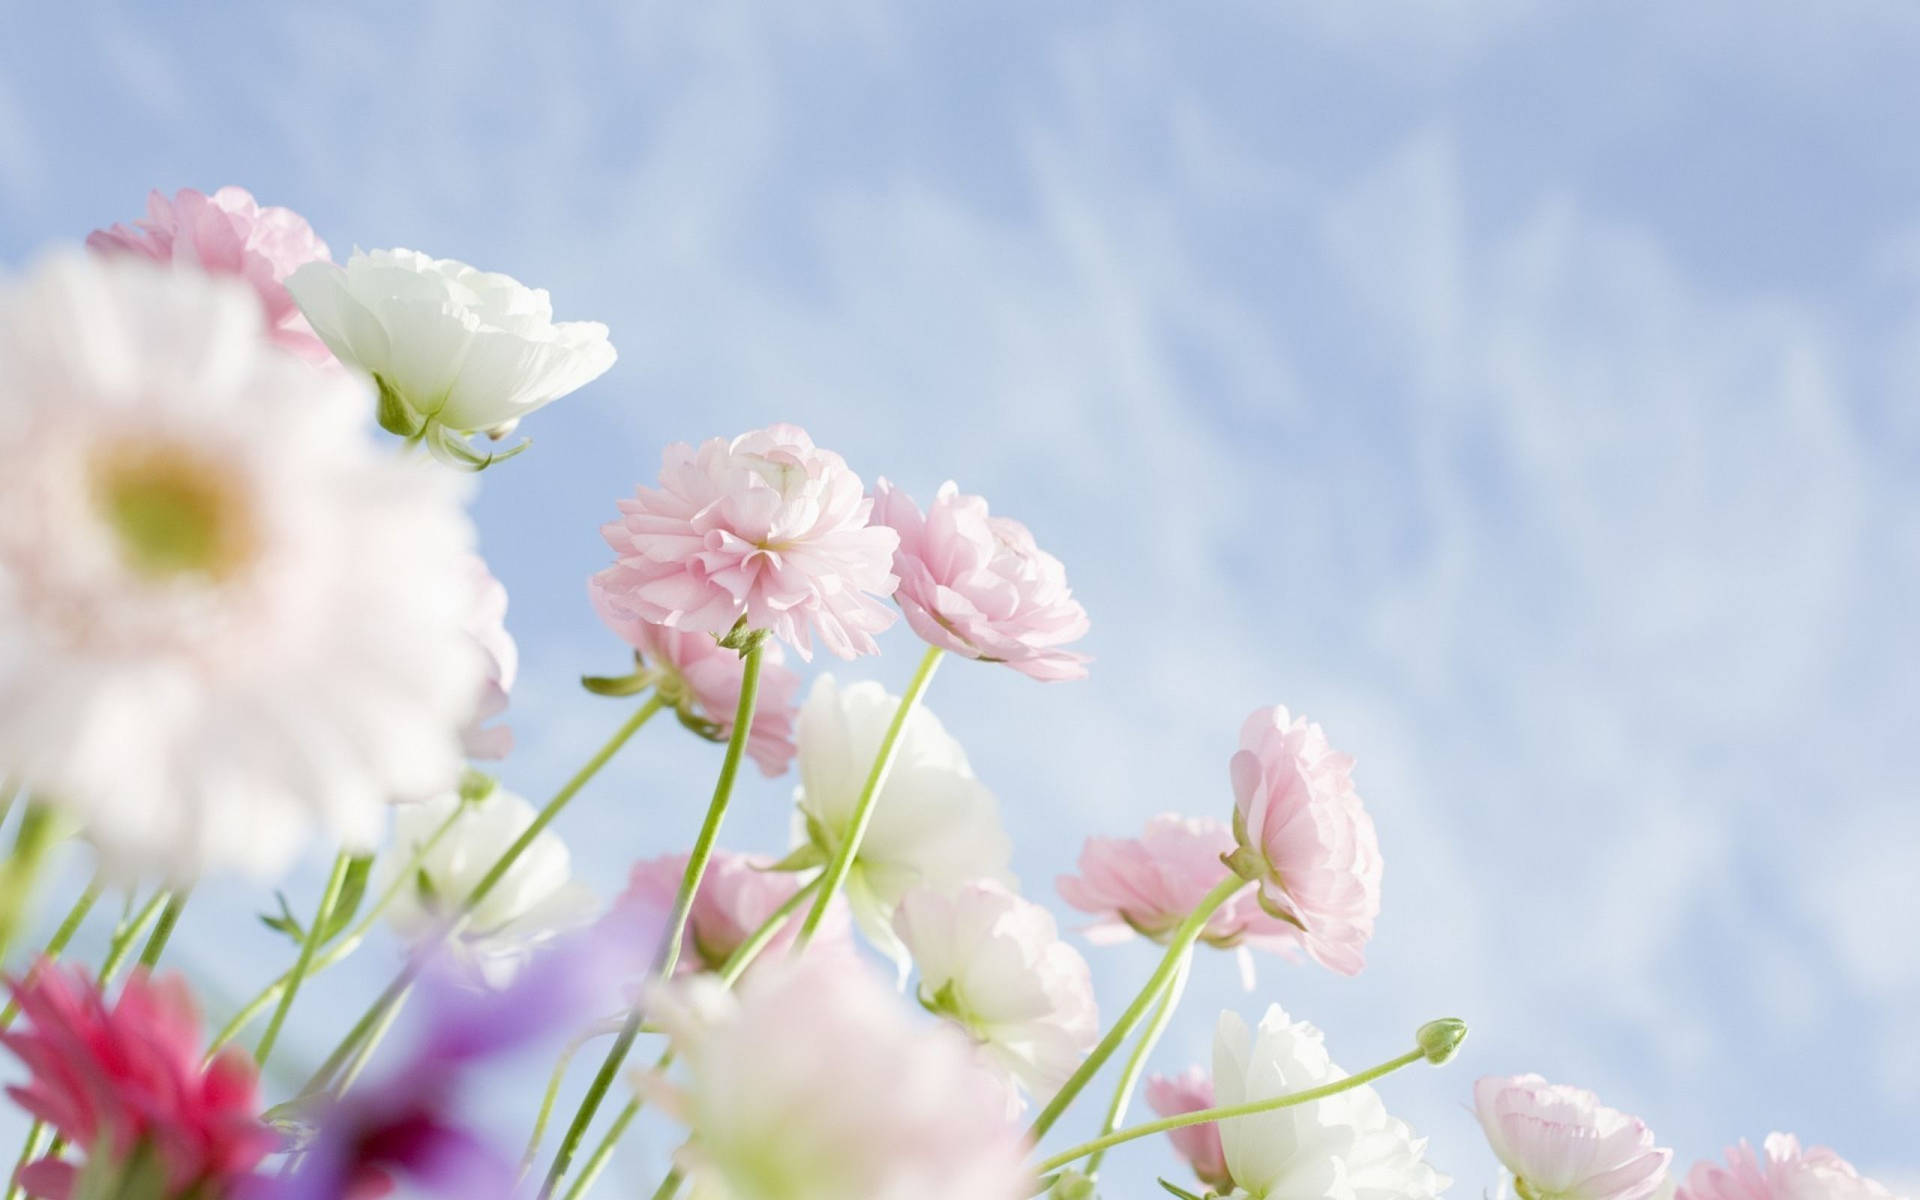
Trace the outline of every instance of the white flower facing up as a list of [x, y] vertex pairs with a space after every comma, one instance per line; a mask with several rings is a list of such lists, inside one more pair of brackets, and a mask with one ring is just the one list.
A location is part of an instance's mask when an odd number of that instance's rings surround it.
[[[1010, 884], [1011, 844], [999, 821], [997, 800], [973, 774], [963, 750], [928, 709], [918, 706], [910, 715], [900, 737], [897, 752], [846, 881], [845, 894], [862, 933], [903, 968], [909, 956], [891, 928], [894, 911], [905, 894], [917, 885], [946, 890], [984, 878]], [[840, 687], [830, 674], [816, 680], [797, 722], [799, 785], [795, 793], [802, 833], [816, 862], [830, 859], [846, 836], [871, 767], [900, 700], [872, 681]]]
[[895, 931], [912, 956], [919, 978], [921, 1004], [956, 1023], [974, 1038], [988, 1060], [1037, 1099], [1049, 1099], [1099, 1040], [1099, 1024], [1090, 970], [1081, 955], [1059, 938], [1056, 922], [1046, 910], [994, 882], [975, 882], [952, 891], [918, 888], [903, 898], [895, 918]]
[[[466, 810], [426, 853], [412, 879], [400, 889], [387, 911], [388, 920], [404, 938], [415, 939], [433, 934], [464, 903], [494, 864], [535, 819], [538, 811], [524, 799], [498, 787], [481, 799], [464, 801], [455, 793], [396, 808], [393, 846], [382, 858], [376, 890], [382, 890], [393, 880], [390, 872], [408, 863], [464, 802]], [[592, 920], [596, 903], [589, 889], [571, 879], [570, 852], [559, 836], [544, 829], [481, 900], [454, 944], [458, 954], [472, 964], [491, 986], [504, 987], [539, 946]]]
[[591, 382], [611, 367], [616, 357], [605, 326], [596, 322], [555, 322], [547, 291], [525, 287], [506, 275], [481, 271], [454, 260], [437, 260], [409, 249], [355, 252], [344, 266], [317, 261], [295, 271], [285, 283], [317, 334], [341, 361], [374, 377], [380, 391], [380, 423], [392, 432], [424, 441], [437, 455], [468, 466], [482, 466], [498, 457], [473, 450], [464, 439], [477, 432], [504, 438], [525, 415]]
[[[1301, 1200], [1334, 1196], [1345, 1200], [1423, 1200], [1440, 1195], [1451, 1181], [1423, 1161], [1425, 1140], [1415, 1138], [1405, 1124], [1389, 1114], [1372, 1087], [1361, 1086], [1309, 1103], [1221, 1121], [1218, 1125], [1227, 1166], [1238, 1195], [1258, 1200]], [[1238, 1014], [1223, 1012], [1217, 1027], [1214, 1054], [1214, 1102], [1223, 1108], [1278, 1097], [1341, 1080], [1348, 1074], [1330, 1060], [1320, 1031], [1306, 1022], [1292, 1022], [1277, 1005], [1269, 1008], [1257, 1030], [1250, 1031]]]
[[259, 299], [242, 284], [129, 259], [102, 260], [54, 258], [25, 280], [0, 286], [0, 567], [0, 772], [78, 819], [114, 871], [187, 880], [211, 868], [276, 875], [319, 828], [355, 847], [378, 840], [389, 801], [448, 787], [460, 770], [459, 731], [481, 682], [482, 661], [466, 631], [471, 533], [453, 476], [399, 460], [366, 437], [364, 387], [348, 375], [317, 371], [264, 343]]

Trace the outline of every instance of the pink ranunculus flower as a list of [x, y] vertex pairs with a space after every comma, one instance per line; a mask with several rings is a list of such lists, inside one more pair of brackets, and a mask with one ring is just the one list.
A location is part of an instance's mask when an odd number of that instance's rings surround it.
[[[1198, 1179], [1209, 1187], [1224, 1192], [1231, 1190], [1232, 1186], [1217, 1122], [1209, 1122], [1172, 1129], [1168, 1134], [1177, 1153], [1188, 1162]], [[1178, 1076], [1152, 1076], [1146, 1081], [1145, 1094], [1149, 1104], [1162, 1118], [1201, 1111], [1215, 1106], [1212, 1082], [1206, 1071], [1199, 1067], [1192, 1067]]]
[[[765, 856], [715, 850], [690, 910], [677, 974], [721, 970], [738, 949], [799, 891], [801, 879], [793, 873], [771, 870], [774, 860]], [[627, 890], [613, 904], [606, 919], [615, 922], [631, 911], [646, 914], [672, 910], [690, 856], [677, 852], [638, 862], [631, 869]], [[851, 922], [844, 902], [836, 898], [808, 950], [851, 949]], [[791, 945], [805, 912], [796, 911], [760, 952], [763, 960], [782, 953]]]
[[1484, 1077], [1475, 1084], [1476, 1113], [1494, 1154], [1515, 1177], [1515, 1190], [1523, 1200], [1642, 1200], [1655, 1194], [1666, 1179], [1672, 1151], [1654, 1146], [1653, 1132], [1638, 1118], [1600, 1104], [1594, 1093], [1570, 1086], [1551, 1084], [1536, 1074], [1508, 1077]]
[[[10, 984], [25, 1023], [0, 1035], [31, 1073], [27, 1083], [8, 1087], [7, 1095], [89, 1157], [84, 1169], [99, 1195], [227, 1196], [275, 1146], [279, 1138], [256, 1118], [256, 1070], [244, 1051], [229, 1047], [203, 1066], [198, 1013], [182, 977], [156, 978], [136, 970], [111, 1005], [84, 972], [43, 961], [23, 981]], [[47, 1157], [23, 1166], [16, 1180], [30, 1195], [45, 1200], [68, 1200], [84, 1168], [60, 1158]]]
[[295, 270], [306, 263], [331, 261], [328, 248], [302, 216], [284, 207], [261, 207], [246, 189], [229, 185], [208, 196], [194, 189], [182, 189], [170, 199], [156, 189], [148, 197], [148, 216], [131, 228], [121, 223], [88, 235], [87, 247], [104, 254], [132, 253], [158, 262], [194, 265], [210, 273], [237, 276], [252, 287], [262, 303], [270, 340], [310, 361], [324, 364], [334, 358], [294, 302], [283, 282]]
[[[1055, 886], [1069, 905], [1100, 919], [1084, 932], [1095, 944], [1111, 944], [1138, 934], [1163, 943], [1212, 890], [1231, 873], [1223, 861], [1236, 848], [1232, 830], [1218, 821], [1163, 814], [1150, 820], [1140, 838], [1088, 838], [1078, 860], [1079, 874], [1059, 876]], [[1302, 937], [1296, 925], [1264, 912], [1252, 891], [1242, 892], [1219, 907], [1204, 925], [1200, 940], [1221, 949], [1252, 947], [1297, 957]]]
[[461, 734], [468, 758], [487, 760], [504, 759], [513, 747], [513, 731], [505, 724], [487, 724], [506, 710], [518, 667], [518, 646], [504, 625], [509, 598], [503, 585], [493, 576], [483, 560], [476, 555], [472, 559], [476, 596], [467, 628], [486, 664], [486, 675], [476, 699], [475, 712]]
[[1796, 1135], [1776, 1132], [1767, 1136], [1761, 1152], [1757, 1152], [1744, 1140], [1726, 1151], [1726, 1165], [1705, 1161], [1694, 1164], [1676, 1193], [1676, 1200], [1894, 1200], [1894, 1193], [1882, 1184], [1860, 1175], [1850, 1163], [1830, 1149], [1819, 1146], [1803, 1149]]
[[1051, 681], [1085, 678], [1088, 656], [1062, 648], [1085, 635], [1089, 624], [1084, 608], [1072, 597], [1061, 561], [1039, 548], [1026, 526], [1009, 518], [991, 516], [985, 498], [959, 493], [953, 481], [943, 484], [925, 515], [906, 493], [880, 478], [874, 490], [874, 522], [895, 529], [901, 538], [893, 568], [901, 583], [894, 595], [913, 630], [929, 643], [970, 658], [1006, 664], [1036, 680]]
[[[710, 633], [676, 629], [624, 614], [608, 590], [604, 572], [589, 581], [591, 603], [606, 624], [635, 650], [645, 669], [656, 673], [655, 689], [675, 709], [684, 724], [711, 739], [724, 741], [731, 733], [744, 674], [744, 662], [738, 652], [721, 646]], [[769, 779], [785, 773], [796, 752], [794, 735], [800, 677], [784, 664], [784, 655], [777, 643], [765, 646], [753, 720], [745, 750]]]
[[658, 488], [640, 487], [619, 505], [622, 516], [601, 529], [618, 560], [595, 577], [614, 616], [644, 620], [689, 632], [726, 635], [740, 622], [749, 630], [769, 632], [810, 660], [813, 634], [842, 659], [879, 652], [873, 636], [893, 623], [894, 612], [881, 602], [897, 586], [891, 563], [900, 538], [892, 529], [868, 522], [873, 506], [859, 478], [838, 454], [816, 447], [804, 429], [779, 423], [732, 439], [710, 439], [697, 448], [678, 442], [665, 449]]
[[1268, 914], [1295, 924], [1306, 953], [1328, 968], [1350, 975], [1359, 973], [1380, 905], [1382, 863], [1374, 826], [1351, 782], [1352, 758], [1332, 749], [1319, 725], [1290, 715], [1285, 707], [1254, 711], [1243, 725], [1240, 749], [1230, 761], [1235, 800], [1234, 832], [1238, 848], [1229, 857], [1233, 871], [1258, 883], [1257, 901]]

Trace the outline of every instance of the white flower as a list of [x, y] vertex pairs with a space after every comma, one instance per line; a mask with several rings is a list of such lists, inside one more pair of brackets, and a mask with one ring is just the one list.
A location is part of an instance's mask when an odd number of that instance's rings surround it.
[[471, 596], [467, 562], [472, 538], [454, 478], [382, 451], [366, 436], [363, 385], [342, 373], [317, 371], [264, 343], [259, 299], [243, 284], [126, 258], [106, 260], [58, 258], [0, 291], [0, 617], [0, 771], [77, 817], [115, 870], [187, 880], [211, 867], [273, 875], [305, 847], [316, 826], [356, 847], [377, 841], [389, 801], [445, 788], [460, 772], [458, 732], [479, 686], [482, 664], [463, 628]]
[[[1343, 1200], [1422, 1200], [1440, 1195], [1451, 1181], [1423, 1161], [1424, 1139], [1415, 1139], [1406, 1125], [1388, 1114], [1374, 1089], [1362, 1086], [1314, 1102], [1221, 1121], [1219, 1127], [1227, 1167], [1239, 1194], [1258, 1200], [1303, 1200], [1308, 1197], [1339, 1197]], [[1345, 1078], [1347, 1073], [1331, 1062], [1318, 1029], [1304, 1022], [1292, 1022], [1278, 1006], [1271, 1006], [1254, 1034], [1236, 1013], [1223, 1012], [1217, 1027], [1214, 1054], [1215, 1105], [1225, 1107], [1291, 1094]]]
[[[544, 829], [481, 900], [455, 943], [459, 952], [473, 963], [492, 986], [505, 986], [538, 947], [562, 933], [586, 924], [593, 916], [594, 896], [571, 878], [570, 852], [558, 834]], [[467, 899], [488, 871], [536, 818], [537, 810], [521, 797], [497, 788], [480, 800], [466, 802], [466, 810], [426, 853], [415, 874], [387, 909], [388, 920], [409, 940], [430, 934]], [[392, 872], [406, 865], [463, 803], [458, 795], [449, 794], [396, 808], [394, 845], [382, 860], [376, 892], [391, 882]]]
[[1022, 1133], [1007, 1117], [1001, 1086], [975, 1063], [965, 1040], [946, 1027], [913, 1021], [901, 1000], [863, 966], [840, 958], [808, 956], [770, 960], [746, 976], [737, 995], [710, 988], [674, 989], [704, 1011], [676, 1016], [669, 1005], [655, 1014], [671, 1030], [688, 1075], [684, 1085], [669, 1086], [643, 1075], [639, 1084], [688, 1127], [691, 1138], [680, 1156], [699, 1200], [1017, 1200], [1032, 1193]]
[[[1011, 845], [999, 822], [997, 801], [973, 774], [962, 749], [929, 710], [918, 706], [906, 722], [892, 767], [880, 792], [845, 886], [846, 896], [863, 933], [902, 966], [908, 956], [891, 929], [892, 914], [903, 896], [916, 885], [945, 889], [983, 878], [1010, 883]], [[873, 681], [839, 687], [830, 674], [818, 678], [801, 710], [797, 726], [799, 783], [795, 793], [803, 834], [822, 858], [830, 858], [844, 840], [877, 752], [900, 701]]]
[[341, 361], [373, 375], [381, 390], [381, 425], [404, 436], [423, 438], [437, 453], [474, 466], [489, 461], [460, 440], [479, 431], [502, 438], [527, 414], [601, 376], [616, 360], [604, 325], [594, 322], [554, 322], [548, 292], [526, 287], [507, 276], [401, 249], [354, 253], [345, 266], [316, 261], [295, 271], [285, 283], [317, 334]]
[[895, 915], [894, 929], [912, 956], [919, 975], [919, 996], [924, 1006], [954, 1021], [974, 1038], [990, 1061], [1037, 1098], [1049, 1098], [1079, 1065], [1100, 1036], [1090, 969], [1080, 954], [1059, 938], [1057, 925], [1048, 911], [991, 881], [971, 883], [951, 892], [923, 888], [907, 893]]

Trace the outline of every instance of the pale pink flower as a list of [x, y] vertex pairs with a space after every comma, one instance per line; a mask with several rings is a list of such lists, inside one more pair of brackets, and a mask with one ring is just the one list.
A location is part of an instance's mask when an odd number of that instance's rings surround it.
[[688, 1127], [691, 1138], [678, 1157], [693, 1179], [693, 1195], [778, 1200], [1021, 1200], [1033, 1191], [1022, 1130], [1007, 1115], [1000, 1084], [977, 1064], [964, 1038], [945, 1026], [915, 1021], [894, 991], [860, 964], [810, 955], [776, 959], [746, 976], [736, 994], [704, 990], [705, 1012], [676, 1014], [669, 1003], [655, 1008], [688, 1070], [685, 1083], [671, 1086], [644, 1074], [638, 1084]]
[[1708, 1160], [1694, 1164], [1676, 1194], [1676, 1200], [1894, 1200], [1894, 1192], [1876, 1181], [1861, 1176], [1852, 1165], [1829, 1148], [1819, 1146], [1803, 1149], [1795, 1135], [1776, 1132], [1767, 1137], [1759, 1154], [1744, 1140], [1727, 1150], [1725, 1167]]
[[899, 537], [892, 529], [868, 523], [872, 507], [859, 478], [837, 453], [818, 448], [800, 427], [779, 424], [732, 439], [710, 439], [697, 448], [679, 442], [666, 448], [658, 488], [639, 487], [634, 498], [618, 503], [623, 517], [601, 528], [618, 561], [596, 575], [612, 612], [692, 632], [726, 635], [741, 621], [749, 630], [768, 631], [811, 659], [811, 635], [817, 633], [833, 653], [844, 658], [878, 652], [873, 636], [893, 623], [894, 613], [880, 601], [897, 586], [890, 568]]
[[[198, 1014], [183, 977], [152, 979], [141, 969], [128, 978], [117, 999], [110, 1004], [85, 972], [43, 961], [23, 982], [11, 983], [24, 1023], [0, 1035], [0, 1041], [29, 1068], [29, 1081], [6, 1089], [11, 1098], [88, 1157], [87, 1176], [100, 1195], [148, 1195], [167, 1198], [227, 1195], [277, 1143], [277, 1137], [256, 1118], [256, 1071], [244, 1051], [229, 1047], [203, 1066]], [[49, 1156], [24, 1166], [16, 1179], [30, 1196], [64, 1200], [73, 1193], [82, 1168]]]
[[969, 658], [1004, 663], [1036, 680], [1051, 681], [1085, 678], [1088, 656], [1062, 648], [1085, 635], [1089, 624], [1085, 610], [1071, 595], [1061, 561], [1039, 548], [1026, 526], [1009, 518], [991, 516], [984, 497], [960, 494], [954, 482], [944, 483], [924, 516], [910, 497], [883, 478], [876, 481], [873, 520], [898, 532], [900, 541], [893, 568], [901, 582], [894, 596], [915, 632], [932, 644]]
[[[1232, 874], [1222, 860], [1236, 849], [1232, 830], [1218, 821], [1165, 814], [1151, 819], [1140, 838], [1088, 838], [1079, 858], [1079, 875], [1061, 875], [1055, 883], [1060, 894], [1071, 906], [1101, 919], [1084, 932], [1096, 944], [1111, 944], [1138, 934], [1163, 943], [1212, 890]], [[1297, 957], [1302, 938], [1297, 927], [1262, 910], [1252, 889], [1239, 893], [1218, 908], [1203, 927], [1201, 940], [1218, 948], [1252, 947]]]
[[[1190, 1164], [1197, 1178], [1209, 1187], [1225, 1191], [1232, 1187], [1217, 1121], [1176, 1128], [1168, 1133], [1177, 1153]], [[1207, 1073], [1201, 1067], [1192, 1067], [1178, 1076], [1152, 1076], [1146, 1081], [1145, 1094], [1149, 1105], [1163, 1118], [1215, 1108], [1213, 1086]]]
[[[716, 850], [708, 865], [690, 911], [677, 971], [681, 974], [721, 970], [746, 940], [763, 926], [800, 888], [802, 881], [796, 874], [771, 870], [774, 860], [765, 856]], [[637, 862], [630, 871], [628, 887], [612, 908], [608, 920], [616, 920], [629, 911], [648, 913], [672, 910], [690, 857], [685, 853], [675, 853]], [[850, 921], [844, 902], [836, 899], [809, 948], [850, 949]], [[760, 952], [763, 959], [782, 953], [791, 945], [806, 910], [794, 913]]]
[[170, 199], [156, 189], [148, 197], [148, 216], [130, 228], [122, 223], [88, 235], [87, 246], [102, 254], [132, 253], [158, 262], [191, 265], [211, 273], [237, 276], [252, 287], [262, 303], [269, 339], [309, 361], [323, 364], [334, 357], [298, 309], [283, 281], [295, 270], [306, 263], [331, 261], [328, 248], [301, 215], [282, 207], [260, 207], [248, 190], [229, 185], [208, 196], [193, 189], [182, 189]]
[[1332, 749], [1319, 725], [1291, 716], [1283, 706], [1254, 711], [1242, 727], [1241, 748], [1229, 763], [1236, 800], [1234, 831], [1238, 845], [1230, 865], [1242, 877], [1258, 881], [1257, 901], [1267, 913], [1297, 925], [1304, 949], [1318, 962], [1344, 974], [1355, 974], [1364, 966], [1364, 950], [1379, 910], [1382, 863], [1374, 827], [1351, 781], [1352, 758]]
[[1515, 1177], [1515, 1188], [1523, 1200], [1641, 1200], [1655, 1194], [1667, 1174], [1672, 1152], [1655, 1146], [1653, 1132], [1638, 1118], [1600, 1104], [1594, 1093], [1570, 1086], [1551, 1084], [1536, 1074], [1511, 1077], [1484, 1077], [1475, 1084], [1476, 1113], [1494, 1154]]
[[513, 747], [512, 729], [504, 724], [488, 726], [488, 722], [506, 710], [518, 667], [518, 646], [504, 625], [509, 598], [503, 585], [493, 575], [477, 554], [470, 559], [477, 593], [467, 627], [486, 664], [486, 675], [480, 687], [473, 715], [461, 734], [468, 758], [488, 760], [504, 759]]
[[[589, 580], [591, 603], [608, 627], [631, 646], [645, 669], [655, 673], [655, 691], [675, 709], [684, 724], [714, 741], [729, 738], [738, 706], [745, 665], [738, 651], [721, 646], [710, 633], [676, 629], [623, 614], [608, 592], [603, 573]], [[796, 751], [794, 736], [800, 678], [784, 664], [784, 654], [777, 642], [764, 646], [753, 721], [745, 750], [767, 777], [777, 777], [787, 771]]]

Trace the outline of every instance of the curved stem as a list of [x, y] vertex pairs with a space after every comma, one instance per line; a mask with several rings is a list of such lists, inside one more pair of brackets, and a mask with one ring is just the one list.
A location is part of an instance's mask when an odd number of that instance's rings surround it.
[[897, 752], [904, 727], [923, 696], [945, 652], [938, 646], [929, 646], [907, 688], [884, 736], [857, 802], [852, 821], [823, 876], [824, 881], [794, 943], [796, 953], [805, 947], [818, 928], [833, 898], [843, 886], [856, 858], [879, 795]]
[[142, 951], [138, 961], [140, 967], [151, 970], [156, 966], [177, 925], [182, 912], [191, 894], [190, 890], [173, 890], [168, 893], [165, 906], [153, 931]]
[[1426, 1051], [1416, 1049], [1360, 1073], [1307, 1090], [1262, 1100], [1180, 1114], [1110, 1133], [1057, 1154], [1039, 1164], [1035, 1170], [1036, 1175], [1046, 1175], [1078, 1159], [1126, 1142], [1187, 1126], [1242, 1117], [1316, 1101], [1363, 1085], [1426, 1058]]
[[[41, 957], [46, 960], [57, 960], [78, 930], [104, 889], [97, 875], [85, 888], [44, 948]], [[18, 1012], [18, 997], [10, 998], [0, 1013], [0, 1031], [9, 1026]]]
[[[1179, 1003], [1191, 970], [1193, 951], [1190, 947], [1168, 985], [1123, 1070], [1101, 1130], [1102, 1136], [1115, 1132], [1124, 1120], [1134, 1088], [1149, 1058]], [[1106, 1148], [1102, 1148], [1091, 1153], [1084, 1173], [1091, 1177], [1097, 1173]]]
[[117, 927], [109, 943], [108, 951], [96, 976], [97, 985], [103, 988], [111, 981], [135, 942], [169, 898], [170, 893], [164, 888], [155, 891], [138, 913]]
[[598, 1179], [620, 1138], [641, 1110], [641, 1102], [635, 1097], [616, 1116], [605, 1135], [586, 1162], [579, 1177], [566, 1193], [565, 1200], [580, 1200]]
[[50, 810], [39, 804], [29, 804], [18, 828], [12, 854], [0, 867], [0, 959], [4, 958], [20, 928], [30, 904], [33, 890], [49, 851], [57, 839], [56, 823]]
[[326, 937], [354, 856], [344, 850], [337, 854], [319, 903], [306, 931], [294, 964], [281, 991], [279, 1001], [255, 1050], [254, 1058], [257, 1066], [264, 1068], [276, 1043], [277, 1038], [301, 985], [309, 970], [319, 946]]
[[1170, 982], [1211, 916], [1219, 907], [1248, 884], [1238, 876], [1230, 875], [1211, 890], [1173, 933], [1158, 968], [1109, 1032], [1049, 1102], [1028, 1130], [1028, 1139], [1037, 1144], [1086, 1085], [1118, 1048]]
[[591, 1040], [617, 1031], [618, 1026], [591, 1029], [572, 1040], [563, 1049], [550, 1075], [518, 1172], [519, 1178], [524, 1179], [536, 1160], [564, 1079], [579, 1051]]
[[[666, 939], [656, 966], [659, 979], [671, 980], [678, 962], [691, 909], [729, 805], [732, 788], [754, 720], [765, 634], [752, 634], [745, 653], [741, 689], [733, 725], [706, 818], [693, 847], [668, 925]], [[563, 1139], [539, 1193], [540, 1200], [550, 1200], [565, 1174], [596, 1113], [641, 1029], [642, 1013], [634, 1009], [588, 1088]]]

